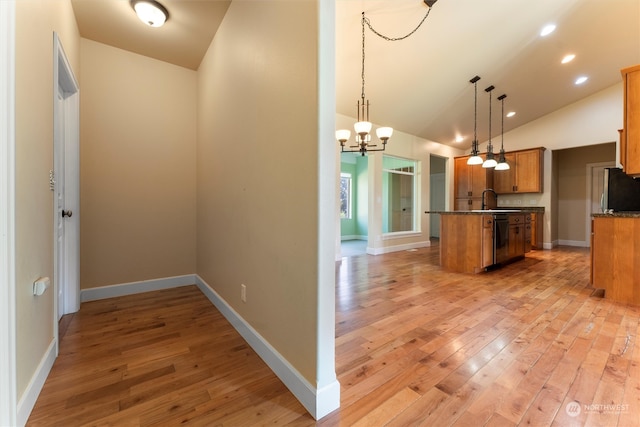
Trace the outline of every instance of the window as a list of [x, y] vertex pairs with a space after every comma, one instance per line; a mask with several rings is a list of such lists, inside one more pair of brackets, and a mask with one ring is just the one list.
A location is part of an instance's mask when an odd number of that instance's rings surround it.
[[417, 206], [416, 200], [416, 179], [417, 161], [405, 159], [385, 155], [383, 158], [383, 170], [382, 209], [383, 233], [416, 231], [416, 222], [414, 206]]
[[352, 179], [351, 174], [347, 173], [341, 173], [340, 188], [340, 217], [343, 219], [352, 219]]

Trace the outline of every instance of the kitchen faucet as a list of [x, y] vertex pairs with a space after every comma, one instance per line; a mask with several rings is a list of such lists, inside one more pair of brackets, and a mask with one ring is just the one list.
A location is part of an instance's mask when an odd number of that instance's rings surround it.
[[482, 191], [482, 201], [481, 210], [485, 210], [486, 205], [485, 200], [485, 194], [486, 192], [490, 192], [494, 194], [496, 203], [496, 207], [497, 206], [497, 202], [498, 196], [495, 190], [489, 188]]

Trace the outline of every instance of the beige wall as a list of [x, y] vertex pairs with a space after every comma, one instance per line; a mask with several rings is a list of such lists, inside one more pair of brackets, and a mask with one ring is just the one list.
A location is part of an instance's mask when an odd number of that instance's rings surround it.
[[587, 213], [586, 198], [587, 180], [592, 179], [587, 174], [586, 165], [590, 163], [614, 162], [616, 153], [616, 143], [611, 143], [566, 149], [557, 151], [558, 173], [558, 240], [569, 242], [584, 242], [586, 246], [590, 242], [586, 232], [586, 223], [589, 219]]
[[180, 67], [81, 38], [81, 218], [81, 289], [195, 273], [195, 166], [197, 75], [195, 71]]
[[32, 283], [40, 276], [53, 277], [53, 193], [49, 188], [49, 172], [53, 168], [53, 31], [57, 32], [76, 76], [79, 70], [79, 35], [70, 2], [66, 0], [21, 0], [16, 3], [16, 208], [15, 216], [16, 220], [16, 369], [17, 395], [19, 400], [53, 339], [53, 309], [54, 293], [52, 288], [39, 298], [32, 295]]
[[[318, 312], [318, 127], [317, 62], [318, 4], [314, 1], [302, 2], [287, 1], [283, 2], [233, 2], [230, 7], [199, 69], [197, 176], [198, 198], [197, 273], [300, 373], [312, 384], [316, 385]], [[247, 303], [240, 301], [240, 284], [247, 286]]]

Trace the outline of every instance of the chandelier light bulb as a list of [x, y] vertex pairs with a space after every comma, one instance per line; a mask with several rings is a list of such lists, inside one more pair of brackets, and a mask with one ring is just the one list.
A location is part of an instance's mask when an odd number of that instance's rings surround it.
[[336, 139], [342, 143], [348, 141], [351, 135], [351, 131], [347, 129], [340, 129], [335, 132], [336, 138]]
[[356, 122], [354, 125], [354, 129], [356, 133], [362, 136], [362, 135], [369, 134], [371, 130], [372, 126], [372, 122], [363, 121], [359, 121], [361, 122]]
[[387, 140], [392, 136], [393, 132], [393, 128], [389, 127], [381, 127], [376, 129], [376, 134], [380, 140]]

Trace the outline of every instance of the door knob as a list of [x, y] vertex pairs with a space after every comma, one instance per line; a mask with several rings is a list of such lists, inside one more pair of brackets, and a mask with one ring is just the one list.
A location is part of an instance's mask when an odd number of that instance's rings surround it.
[[63, 219], [65, 217], [71, 217], [72, 215], [72, 211], [70, 210], [62, 210], [62, 215]]

